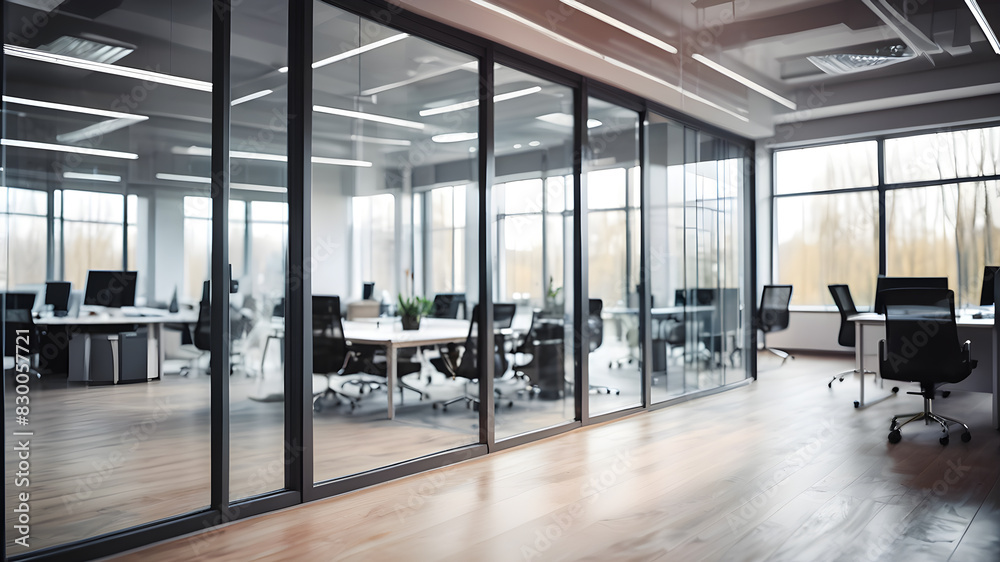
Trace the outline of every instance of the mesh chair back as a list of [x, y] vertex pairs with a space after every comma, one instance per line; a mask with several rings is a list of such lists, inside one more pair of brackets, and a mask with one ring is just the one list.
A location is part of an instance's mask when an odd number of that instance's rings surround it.
[[516, 311], [516, 305], [512, 303], [494, 303], [494, 329], [508, 329], [511, 327]]
[[841, 320], [840, 328], [838, 336], [838, 344], [845, 347], [855, 347], [856, 332], [854, 324], [848, 320], [848, 317], [858, 313], [850, 292], [848, 285], [844, 284], [828, 285], [828, 287], [840, 314]]
[[331, 373], [339, 371], [344, 364], [347, 353], [347, 345], [343, 328], [339, 296], [312, 296], [313, 373]]
[[894, 289], [885, 291], [883, 296], [886, 309], [886, 334], [884, 354], [880, 353], [880, 375], [887, 379], [924, 383], [952, 383], [961, 381], [971, 373], [971, 364], [965, 360], [958, 338], [954, 309], [954, 293], [946, 289]]
[[763, 290], [759, 315], [759, 327], [764, 332], [772, 332], [786, 329], [789, 323], [789, 306], [792, 290], [792, 285], [765, 285]]
[[193, 340], [196, 348], [203, 351], [207, 351], [211, 350], [211, 325], [210, 280], [203, 281], [203, 290], [199, 306], [199, 312], [197, 321], [195, 327]]
[[458, 319], [458, 314], [460, 309], [464, 308], [466, 302], [466, 298], [464, 294], [456, 293], [451, 294], [439, 294], [435, 295], [432, 306], [431, 316], [437, 318], [447, 318]]

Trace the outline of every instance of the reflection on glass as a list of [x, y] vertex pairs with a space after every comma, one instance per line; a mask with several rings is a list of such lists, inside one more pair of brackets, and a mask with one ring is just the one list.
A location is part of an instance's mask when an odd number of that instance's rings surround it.
[[886, 183], [962, 178], [993, 175], [1000, 171], [1000, 127], [951, 131], [889, 139], [885, 139]]
[[589, 302], [588, 332], [590, 337], [589, 370], [589, 414], [593, 416], [643, 404], [638, 304], [638, 288], [640, 281], [637, 277], [640, 249], [635, 243], [639, 240], [634, 232], [641, 229], [638, 211], [639, 156], [638, 135], [639, 120], [637, 113], [591, 97], [588, 119], [600, 122], [599, 126], [587, 128], [590, 157], [586, 166], [587, 174]]
[[[306, 383], [316, 397], [313, 419], [315, 481], [344, 477], [477, 442], [479, 433], [477, 405], [478, 391], [473, 356], [464, 352], [473, 308], [478, 298], [478, 230], [467, 205], [478, 205], [477, 182], [478, 111], [470, 102], [478, 99], [477, 61], [471, 57], [315, 1], [314, 56], [313, 80], [312, 216], [313, 372]], [[403, 331], [401, 318], [393, 317], [401, 301], [417, 296], [432, 299], [440, 293], [443, 299], [436, 318], [423, 317], [417, 331]], [[421, 346], [420, 339], [433, 332], [442, 337]]]
[[740, 197], [743, 187], [743, 155], [732, 144], [652, 114], [649, 127], [650, 170], [649, 211], [650, 228], [651, 338], [652, 401], [659, 402], [678, 396], [736, 382], [746, 377], [743, 361], [744, 318], [741, 298], [743, 255], [739, 229]]
[[[203, 90], [92, 71], [22, 57], [4, 50], [4, 139], [15, 142], [2, 148], [3, 283], [5, 290], [34, 293], [37, 316], [30, 325], [39, 376], [30, 376], [31, 477], [28, 489], [6, 486], [8, 506], [19, 491], [32, 495], [30, 547], [14, 544], [15, 533], [7, 532], [6, 554], [15, 556], [204, 509], [210, 501], [209, 420], [210, 378], [206, 375], [207, 355], [181, 334], [196, 323], [198, 293], [189, 293], [184, 271], [192, 254], [207, 262], [208, 237], [186, 236], [185, 196], [207, 196], [208, 157], [187, 154], [192, 145], [211, 152], [211, 94]], [[206, 82], [211, 79], [211, 4], [183, 3], [170, 10], [157, 3], [87, 4], [87, 18], [70, 15], [79, 8], [62, 2], [51, 14], [46, 32], [24, 37], [19, 26], [43, 13], [26, 2], [4, 2], [4, 38], [15, 38], [22, 49], [44, 50], [71, 36], [134, 46], [113, 65], [125, 69], [155, 69], [160, 73]], [[137, 271], [135, 308], [129, 310], [81, 305], [90, 270], [125, 270]], [[41, 298], [47, 281], [72, 282], [68, 315], [62, 316]], [[14, 393], [6, 392], [5, 427], [14, 427]], [[6, 480], [11, 484], [16, 467], [7, 455]], [[182, 174], [197, 181], [164, 180], [162, 174]], [[176, 291], [179, 311], [172, 314], [167, 310]], [[90, 57], [94, 54], [78, 51], [65, 56]], [[120, 344], [116, 363], [111, 342]], [[8, 434], [5, 450], [14, 450]], [[109, 119], [107, 110], [121, 114]]]
[[775, 232], [777, 247], [775, 259], [778, 266], [777, 282], [794, 286], [791, 304], [796, 305], [834, 305], [827, 285], [841, 283], [849, 285], [855, 305], [862, 307], [871, 305], [874, 301], [875, 282], [878, 274], [878, 192], [861, 192], [775, 198]]
[[[495, 141], [497, 178], [493, 193], [494, 261], [494, 300], [517, 306], [509, 334], [502, 335], [504, 357], [494, 382], [498, 405], [495, 421], [495, 436], [500, 439], [566, 423], [574, 419], [572, 315], [567, 313], [566, 300], [572, 297], [564, 280], [572, 278], [572, 237], [565, 234], [572, 228], [573, 213], [567, 210], [566, 197], [572, 197], [572, 89], [498, 64], [495, 70], [496, 90], [501, 95], [508, 92], [533, 92], [513, 101], [498, 101], [495, 106]], [[560, 114], [557, 125], [549, 118]]]
[[[284, 66], [287, 55], [287, 5], [283, 2], [272, 2], [266, 9], [235, 3], [232, 16], [232, 75], [243, 80], [233, 80], [230, 139], [232, 153], [229, 210], [229, 262], [238, 287], [230, 295], [229, 319], [232, 371], [230, 381], [230, 497], [233, 501], [282, 489], [285, 481], [285, 453], [295, 449], [284, 442], [284, 395], [285, 388], [284, 339], [284, 308], [288, 242], [287, 163], [281, 158], [287, 154], [286, 124], [275, 118], [287, 114], [287, 73], [274, 72], [274, 66]], [[275, 32], [267, 35], [269, 58], [255, 57], [261, 24]]]
[[891, 276], [946, 276], [949, 280], [949, 287], [956, 292], [956, 307], [977, 306], [980, 301], [983, 267], [1000, 263], [1000, 221], [994, 211], [1000, 203], [1000, 181], [978, 181], [964, 183], [891, 190], [886, 193], [887, 258], [888, 262], [887, 273]]

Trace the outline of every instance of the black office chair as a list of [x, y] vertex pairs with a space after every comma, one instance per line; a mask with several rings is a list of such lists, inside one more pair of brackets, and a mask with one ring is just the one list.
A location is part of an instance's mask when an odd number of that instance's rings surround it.
[[[479, 376], [477, 344], [478, 340], [478, 305], [475, 305], [472, 311], [468, 336], [463, 344], [442, 349], [439, 357], [430, 361], [439, 371], [453, 378], [464, 378], [477, 383]], [[493, 336], [494, 342], [494, 379], [503, 378], [509, 366], [505, 350], [505, 335], [496, 331]], [[494, 303], [494, 330], [510, 328], [516, 311], [516, 305], [511, 303]], [[479, 396], [466, 392], [460, 396], [441, 402], [434, 403], [433, 407], [446, 411], [448, 405], [462, 401], [466, 401], [466, 406], [478, 410], [480, 403]], [[499, 407], [504, 397], [496, 386], [494, 390], [495, 399], [494, 408]], [[507, 399], [506, 404], [510, 408], [514, 403]]]
[[[211, 281], [206, 279], [203, 283], [203, 288], [198, 310], [198, 316], [191, 337], [194, 347], [201, 352], [192, 362], [196, 363], [201, 360], [205, 354], [211, 352]], [[230, 324], [232, 337], [241, 337], [244, 326], [242, 317], [237, 318], [234, 314]], [[235, 359], [238, 355], [232, 345], [230, 345], [230, 375], [234, 375], [236, 364]], [[180, 373], [183, 377], [190, 375], [193, 369], [189, 366], [181, 369]], [[263, 374], [263, 358], [261, 371]]]
[[[313, 391], [313, 407], [315, 412], [322, 411], [322, 399], [329, 397], [338, 398], [342, 396], [348, 400], [353, 411], [357, 404], [357, 398], [338, 393], [331, 387], [331, 376], [344, 377], [353, 356], [348, 346], [344, 333], [339, 296], [312, 296], [312, 322], [313, 372], [314, 376]], [[324, 376], [326, 385], [318, 389], [316, 383]]]
[[36, 368], [38, 355], [40, 350], [40, 333], [33, 320], [32, 309], [34, 302], [35, 293], [7, 293], [3, 295], [4, 301], [3, 324], [4, 340], [3, 344], [4, 370], [17, 369], [16, 360], [18, 356], [25, 357], [29, 360], [28, 373], [40, 377], [40, 374]]
[[764, 349], [782, 358], [782, 365], [790, 358], [795, 359], [790, 353], [779, 349], [768, 347], [766, 343], [766, 337], [768, 333], [786, 329], [789, 324], [789, 306], [792, 290], [792, 285], [765, 285], [763, 289], [761, 304], [757, 317], [757, 328], [761, 330], [763, 334], [762, 344]]
[[[972, 439], [967, 425], [956, 419], [932, 412], [932, 401], [939, 385], [960, 382], [969, 376], [978, 363], [971, 358], [970, 342], [959, 343], [954, 307], [954, 293], [946, 289], [894, 289], [883, 292], [886, 311], [886, 339], [879, 342], [879, 363], [881, 376], [886, 379], [920, 383], [921, 392], [907, 392], [924, 397], [924, 408], [922, 412], [897, 415], [892, 418], [888, 439], [892, 444], [901, 441], [900, 428], [913, 421], [938, 422], [944, 435], [939, 440], [942, 445], [947, 445], [949, 440], [949, 424], [959, 424], [965, 429], [960, 439], [966, 443]], [[899, 424], [899, 418], [909, 418]]]
[[[601, 314], [603, 307], [603, 300], [593, 298], [589, 300], [589, 307], [587, 319], [587, 327], [589, 338], [589, 351], [592, 353], [602, 345], [603, 341], [603, 321]], [[590, 384], [588, 390], [594, 393], [601, 393], [621, 395], [619, 389], [607, 386]]]
[[[853, 322], [848, 321], [848, 317], [858, 314], [857, 310], [847, 284], [834, 284], [828, 286], [841, 318], [841, 322], [838, 337], [838, 344], [845, 347], [854, 348], [856, 344], [856, 328]], [[858, 374], [857, 367], [839, 373], [830, 380], [827, 387], [832, 388], [832, 383], [836, 380], [843, 381], [847, 374]], [[864, 370], [862, 374], [878, 374], [873, 371]]]
[[465, 318], [466, 306], [466, 298], [465, 294], [457, 293], [443, 293], [441, 294], [436, 294], [433, 300], [432, 306], [431, 317], [438, 318], [446, 318], [455, 319], [459, 318], [459, 311]]

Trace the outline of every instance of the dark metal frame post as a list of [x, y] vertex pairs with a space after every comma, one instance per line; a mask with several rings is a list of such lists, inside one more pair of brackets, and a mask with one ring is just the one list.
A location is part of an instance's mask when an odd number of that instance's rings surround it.
[[311, 169], [312, 123], [311, 116], [313, 80], [311, 62], [313, 58], [313, 0], [289, 0], [288, 29], [288, 149], [288, 258], [286, 284], [285, 391], [285, 488], [301, 493], [308, 500], [313, 481], [312, 371], [311, 274], [310, 268], [311, 244]]
[[879, 275], [887, 275], [887, 261], [886, 198], [885, 165], [884, 138], [880, 137], [876, 139], [877, 151], [878, 197], [878, 203], [879, 223], [878, 227], [879, 237], [879, 260], [878, 267]]
[[215, 0], [213, 5], [212, 46], [212, 153], [211, 157], [212, 221], [211, 310], [211, 354], [210, 361], [211, 383], [211, 491], [210, 506], [222, 514], [222, 522], [228, 521], [230, 460], [229, 433], [229, 371], [230, 367], [229, 286], [230, 276], [228, 238], [230, 183], [230, 75], [231, 21], [232, 13], [230, 0]]
[[493, 378], [495, 374], [494, 357], [492, 278], [491, 239], [491, 229], [492, 190], [495, 172], [494, 163], [494, 49], [488, 46], [479, 63], [480, 85], [479, 100], [479, 210], [479, 315], [477, 319], [479, 327], [478, 347], [480, 385], [479, 432], [480, 443], [485, 444], [492, 450], [495, 445], [495, 404]]
[[743, 176], [745, 180], [743, 188], [744, 205], [743, 220], [743, 238], [746, 242], [743, 250], [747, 258], [744, 268], [745, 281], [743, 294], [744, 302], [743, 310], [749, 313], [742, 319], [745, 331], [744, 344], [744, 363], [755, 381], [757, 377], [757, 324], [756, 320], [757, 310], [756, 296], [757, 278], [757, 252], [756, 187], [755, 167], [756, 143], [744, 148]]
[[574, 292], [572, 304], [573, 321], [575, 410], [577, 419], [585, 426], [589, 421], [589, 336], [587, 332], [588, 296], [588, 255], [586, 213], [585, 206], [587, 202], [587, 181], [585, 171], [585, 160], [589, 153], [586, 124], [588, 115], [589, 80], [582, 77], [580, 87], [574, 91], [574, 157], [573, 161], [574, 195], [573, 237], [574, 241]]
[[650, 178], [651, 169], [650, 160], [648, 121], [648, 109], [640, 112], [639, 139], [640, 163], [641, 168], [640, 179], [639, 224], [640, 232], [640, 269], [638, 310], [640, 331], [640, 361], [642, 381], [643, 405], [648, 408], [653, 404], [651, 391], [652, 381], [652, 328], [651, 311], [652, 305], [649, 288], [651, 287], [651, 250], [650, 243], [651, 231], [648, 219], [651, 183]]

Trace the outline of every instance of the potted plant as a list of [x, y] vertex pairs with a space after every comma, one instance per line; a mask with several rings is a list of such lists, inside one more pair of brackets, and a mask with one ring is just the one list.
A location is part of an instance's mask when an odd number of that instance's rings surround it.
[[403, 330], [415, 330], [419, 329], [420, 321], [421, 317], [428, 315], [432, 309], [432, 301], [418, 296], [404, 299], [403, 294], [398, 294], [398, 311], [401, 318]]

